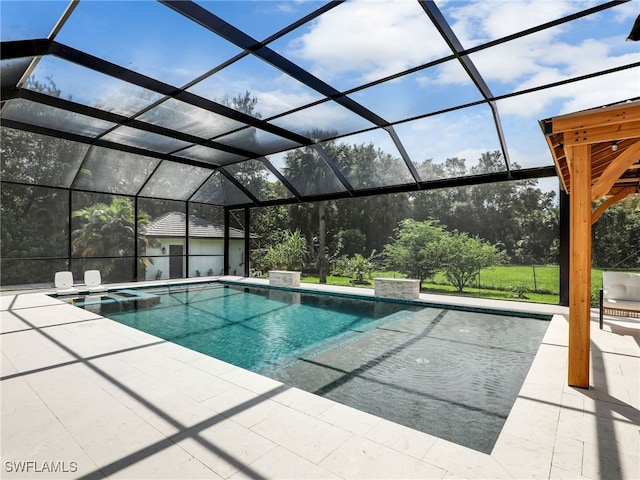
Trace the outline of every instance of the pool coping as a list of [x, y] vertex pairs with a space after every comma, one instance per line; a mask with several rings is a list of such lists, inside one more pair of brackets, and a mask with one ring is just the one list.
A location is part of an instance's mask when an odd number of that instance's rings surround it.
[[[291, 388], [267, 378], [177, 346], [151, 345], [159, 339], [116, 323], [41, 294], [1, 296], [3, 314], [2, 361], [3, 371], [2, 410], [12, 422], [2, 421], [2, 460], [34, 457], [33, 441], [27, 441], [26, 432], [37, 437], [57, 432], [55, 446], [71, 453], [98, 475], [152, 478], [160, 471], [171, 472], [177, 456], [192, 465], [179, 476], [198, 478], [205, 472], [229, 478], [267, 478], [306, 477], [366, 478], [381, 474], [393, 478], [596, 478], [618, 471], [618, 478], [637, 478], [637, 429], [633, 427], [638, 406], [637, 383], [638, 343], [626, 333], [592, 328], [592, 338], [600, 353], [593, 359], [593, 389], [585, 390], [566, 387], [567, 317], [555, 313], [521, 390], [491, 455], [486, 455], [392, 423], [308, 393]], [[171, 444], [162, 455], [144, 455], [135, 441], [122, 438], [120, 463], [108, 461], [114, 445], [104, 443], [104, 435], [83, 438], [73, 417], [65, 416], [65, 405], [56, 399], [66, 397], [89, 418], [104, 417], [104, 408], [121, 411], [127, 405], [126, 417], [158, 430], [158, 421], [147, 417], [163, 396], [152, 389], [137, 401], [115, 385], [128, 383], [131, 370], [145, 369], [138, 377], [152, 384], [177, 369], [189, 378], [206, 378], [243, 393], [234, 407], [222, 411], [225, 425], [240, 433], [228, 442], [218, 436], [214, 445], [193, 447], [179, 434], [160, 433]], [[171, 390], [195, 412], [213, 405], [227, 395], [219, 392], [207, 399], [196, 398], [206, 386], [186, 381], [182, 387]], [[113, 373], [114, 384], [95, 379], [86, 386], [77, 385], [77, 374], [116, 362], [125, 371]], [[240, 452], [216, 463], [209, 458], [221, 450], [232, 452], [250, 440], [270, 448], [247, 459]], [[112, 394], [98, 407], [74, 399], [74, 389], [95, 388]], [[51, 425], [40, 431], [33, 424], [33, 415], [54, 415]], [[298, 432], [315, 432], [320, 442], [316, 447], [308, 446]], [[185, 409], [172, 406], [165, 411], [169, 419], [180, 418]], [[78, 355], [71, 365], [63, 364], [70, 351]], [[244, 284], [255, 282], [236, 277], [228, 279]], [[124, 352], [124, 348], [143, 349], [137, 354]], [[475, 304], [464, 297], [454, 304]], [[64, 383], [63, 391], [47, 377]], [[599, 436], [612, 436], [614, 441], [602, 442]], [[148, 356], [161, 362], [150, 367]], [[209, 424], [203, 435], [216, 426]], [[78, 477], [76, 473], [58, 478]], [[260, 419], [254, 425], [248, 418]]]
[[[110, 287], [104, 293], [121, 290], [134, 289], [141, 290], [166, 286], [183, 286], [214, 283], [219, 283], [227, 285], [250, 286], [303, 293], [340, 296], [346, 298], [363, 299], [435, 308], [443, 308], [492, 314], [514, 316], [522, 316], [544, 320], [550, 320], [553, 314], [563, 314], [567, 312], [567, 308], [556, 305], [527, 302], [504, 301], [474, 297], [459, 297], [447, 295], [429, 294], [421, 293], [419, 300], [408, 300], [375, 296], [373, 289], [367, 288], [303, 283], [304, 286], [296, 287], [270, 285], [268, 280], [248, 277], [199, 277], [192, 279], [178, 279], [171, 283], [161, 282], [148, 282], [117, 284]], [[50, 291], [49, 296], [62, 299], [70, 298], [75, 295], [58, 295]], [[497, 303], [495, 307], [482, 306], [480, 302], [488, 302]], [[542, 308], [548, 311], [543, 313], [534, 311]], [[461, 302], [460, 299], [468, 300]]]
[[482, 307], [469, 305], [456, 305], [431, 301], [425, 299], [411, 300], [380, 297], [373, 295], [364, 295], [360, 292], [356, 293], [349, 293], [338, 291], [325, 291], [318, 289], [312, 289], [304, 287], [287, 287], [257, 284], [249, 284], [246, 282], [227, 280], [219, 280], [216, 282], [228, 285], [243, 286], [247, 287], [252, 286], [259, 288], [264, 288], [303, 293], [321, 295], [331, 295], [346, 298], [371, 300], [380, 302], [393, 303], [430, 308], [444, 308], [452, 310], [457, 310], [498, 315], [515, 316], [551, 321], [552, 314], [543, 314], [526, 311], [505, 310], [503, 309]]

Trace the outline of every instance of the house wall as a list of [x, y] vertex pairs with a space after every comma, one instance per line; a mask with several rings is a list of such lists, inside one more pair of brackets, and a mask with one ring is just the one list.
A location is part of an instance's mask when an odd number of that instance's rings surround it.
[[[223, 274], [224, 262], [224, 244], [223, 239], [192, 238], [189, 242], [189, 268], [188, 277], [197, 277], [199, 270], [200, 276], [219, 275]], [[159, 246], [147, 249], [146, 259], [154, 262], [145, 268], [144, 280], [170, 279], [170, 245], [181, 245], [186, 251], [186, 243], [184, 237], [158, 238]], [[229, 272], [233, 275], [244, 275], [244, 239], [230, 239], [229, 254]], [[186, 256], [182, 261], [183, 274], [186, 270]], [[164, 247], [165, 253], [161, 252]]]

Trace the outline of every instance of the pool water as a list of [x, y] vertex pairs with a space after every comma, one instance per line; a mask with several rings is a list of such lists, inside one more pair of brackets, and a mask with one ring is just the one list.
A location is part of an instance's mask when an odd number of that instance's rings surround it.
[[98, 302], [82, 301], [76, 303], [119, 322], [208, 355], [387, 419], [485, 453], [490, 453], [521, 387], [549, 323], [546, 317], [472, 311], [329, 295], [313, 294], [275, 289], [216, 284], [140, 289], [139, 299], [119, 300], [117, 291]]
[[417, 306], [386, 302], [377, 302], [325, 295], [313, 295], [275, 289], [253, 288], [215, 284], [192, 286], [176, 286], [142, 290], [147, 298], [155, 298], [155, 302], [149, 301], [114, 302], [110, 299], [120, 293], [110, 294], [97, 303], [74, 302], [76, 306], [81, 306], [112, 319], [161, 338], [249, 370], [262, 371], [292, 356], [325, 343], [329, 338], [334, 340], [362, 331], [375, 321], [397, 314], [407, 314], [420, 310]]
[[426, 308], [412, 315], [401, 317], [339, 346], [293, 360], [268, 374], [272, 378], [395, 422], [485, 453], [490, 454], [523, 383], [549, 322], [537, 319], [433, 308]]

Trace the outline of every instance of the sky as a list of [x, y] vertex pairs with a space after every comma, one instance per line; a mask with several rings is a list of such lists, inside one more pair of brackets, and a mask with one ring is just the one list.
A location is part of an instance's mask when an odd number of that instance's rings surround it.
[[[452, 54], [416, 0], [350, 0], [270, 44], [271, 48], [339, 91], [349, 90]], [[54, 40], [181, 88], [241, 52], [239, 48], [155, 1], [81, 1]], [[400, 121], [482, 99], [481, 94], [455, 59], [354, 93], [348, 96], [392, 123], [410, 157], [417, 162], [430, 158], [439, 163], [450, 157], [466, 158], [469, 168], [483, 152], [500, 148], [490, 107], [484, 105], [408, 121]], [[602, 12], [469, 55], [494, 96], [507, 95], [574, 76], [640, 61], [640, 42], [624, 42], [640, 9], [636, 0]], [[552, 159], [537, 121], [544, 118], [640, 96], [640, 68], [535, 93], [497, 100], [496, 105], [512, 161], [524, 168], [551, 165]], [[592, 0], [439, 0], [435, 1], [464, 48], [470, 48], [605, 2]], [[257, 115], [265, 120], [322, 99], [322, 95], [256, 57], [248, 56], [189, 88], [192, 93], [214, 100], [249, 92], [257, 98]], [[44, 58], [33, 73], [41, 79], [50, 76], [73, 100], [128, 115], [157, 99], [156, 94], [137, 88], [133, 102], [122, 99], [122, 83], [54, 58]], [[325, 4], [317, 1], [198, 1], [201, 5], [259, 41]], [[0, 3], [2, 41], [48, 36], [67, 2], [4, 1]], [[272, 120], [275, 124], [303, 133], [312, 127], [344, 133], [368, 128], [374, 125], [337, 104], [327, 103]], [[380, 141], [379, 131], [344, 137], [343, 141], [354, 143], [374, 142], [397, 156], [393, 142]], [[105, 106], [104, 96], [120, 100]], [[194, 122], [200, 115], [193, 109]]]

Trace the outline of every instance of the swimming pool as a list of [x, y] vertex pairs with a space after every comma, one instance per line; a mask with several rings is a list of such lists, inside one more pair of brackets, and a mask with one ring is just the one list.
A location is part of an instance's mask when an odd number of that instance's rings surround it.
[[360, 333], [374, 321], [387, 319], [391, 316], [407, 314], [420, 310], [418, 306], [387, 302], [378, 302], [325, 295], [313, 295], [283, 290], [263, 288], [250, 288], [215, 283], [140, 289], [137, 297], [132, 294], [137, 290], [116, 291], [97, 299], [75, 301], [75, 305], [80, 306], [122, 323], [186, 347], [250, 370], [260, 372], [272, 368], [288, 358], [323, 344], [329, 339], [338, 340], [353, 333]]
[[275, 289], [213, 283], [140, 289], [109, 293], [108, 297], [80, 300], [76, 304], [117, 321], [167, 340], [339, 402], [486, 453], [490, 453], [526, 375], [548, 325], [544, 319], [494, 313], [436, 308], [423, 305]]

